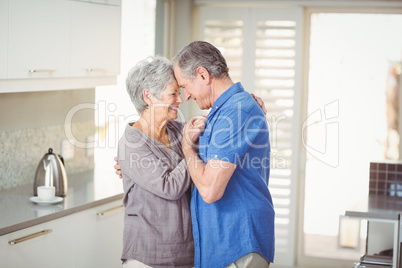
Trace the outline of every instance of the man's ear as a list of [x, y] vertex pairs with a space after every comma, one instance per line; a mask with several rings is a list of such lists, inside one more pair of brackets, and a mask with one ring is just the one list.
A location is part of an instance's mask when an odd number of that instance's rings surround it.
[[149, 105], [153, 104], [152, 103], [152, 98], [151, 98], [152, 96], [149, 91], [148, 89], [144, 89], [143, 92], [142, 91], [144, 101]]
[[202, 67], [198, 67], [196, 70], [197, 76], [201, 77], [201, 79], [209, 83], [210, 77], [210, 75], [206, 68]]

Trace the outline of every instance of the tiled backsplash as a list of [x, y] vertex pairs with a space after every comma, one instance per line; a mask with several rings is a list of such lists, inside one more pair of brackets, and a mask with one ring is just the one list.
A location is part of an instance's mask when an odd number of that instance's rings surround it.
[[390, 162], [370, 162], [370, 167], [369, 195], [384, 195], [396, 197], [402, 197], [402, 163]]
[[[65, 129], [65, 125], [53, 125], [42, 127], [16, 130], [0, 132], [0, 163], [3, 163], [0, 167], [0, 190], [6, 189], [25, 184], [33, 183], [36, 169], [39, 162], [47, 152], [49, 148], [52, 148], [54, 153], [61, 154], [61, 141], [66, 139]], [[74, 159], [65, 160], [65, 166], [67, 175], [94, 169], [94, 156], [86, 156], [85, 149], [74, 147]], [[95, 131], [94, 121], [89, 122], [78, 122], [72, 124], [72, 131], [75, 139], [84, 142], [86, 137], [94, 135]]]

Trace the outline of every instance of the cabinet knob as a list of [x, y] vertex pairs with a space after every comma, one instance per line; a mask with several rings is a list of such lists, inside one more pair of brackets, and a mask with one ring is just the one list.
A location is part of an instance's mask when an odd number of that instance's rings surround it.
[[45, 235], [52, 232], [52, 229], [45, 229], [45, 230], [35, 233], [19, 238], [12, 240], [8, 242], [10, 245], [14, 245], [31, 239], [41, 236]]

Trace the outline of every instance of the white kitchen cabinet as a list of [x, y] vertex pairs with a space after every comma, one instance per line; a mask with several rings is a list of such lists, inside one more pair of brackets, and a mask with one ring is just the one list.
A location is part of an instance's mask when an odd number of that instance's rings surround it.
[[[24, 268], [28, 267], [33, 268], [54, 267], [63, 268], [69, 268], [74, 267], [73, 248], [74, 250], [74, 234], [73, 217], [65, 217], [54, 220], [15, 232], [6, 235], [0, 236], [0, 267]], [[18, 239], [21, 239], [26, 236], [30, 236], [32, 238], [18, 243]], [[16, 239], [17, 244], [10, 244], [8, 243]], [[39, 233], [45, 230], [52, 230], [48, 233]], [[38, 233], [43, 235], [35, 237]]]
[[116, 76], [119, 74], [120, 60], [120, 7], [118, 6], [99, 4], [93, 4], [86, 2], [72, 1], [71, 40], [71, 76], [75, 77], [88, 76]]
[[81, 212], [77, 214], [75, 232], [75, 245], [74, 250], [75, 268], [99, 267], [118, 268], [122, 267], [120, 259], [122, 251], [122, 246], [124, 219], [124, 208], [120, 199], [119, 201], [111, 202], [111, 203]]
[[13, 0], [9, 2], [9, 31], [8, 79], [32, 78], [55, 77], [66, 77], [69, 75], [70, 31], [70, 2], [61, 0]]
[[0, 0], [0, 79], [3, 79], [7, 77], [7, 67], [8, 45], [8, 0]]
[[[122, 251], [122, 245], [124, 221], [124, 210], [121, 199], [93, 208], [79, 212], [54, 220], [5, 235], [0, 236], [0, 267], [24, 268], [28, 267], [33, 268], [53, 267], [64, 268], [86, 268], [90, 267], [121, 268], [121, 263], [120, 259]], [[17, 240], [17, 244], [10, 245], [12, 240]], [[30, 236], [30, 239], [25, 240], [24, 236]], [[52, 230], [48, 233], [42, 231]], [[18, 242], [18, 239], [26, 241]]]
[[0, 93], [92, 88], [98, 86], [116, 84], [117, 75], [119, 74], [120, 60], [121, 0], [103, 0], [81, 1], [59, 0], [0, 0]]

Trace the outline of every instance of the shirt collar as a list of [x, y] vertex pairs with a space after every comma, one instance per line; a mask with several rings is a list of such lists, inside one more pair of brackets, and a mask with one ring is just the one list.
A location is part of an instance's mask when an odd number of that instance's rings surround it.
[[218, 97], [218, 98], [214, 103], [209, 113], [208, 117], [209, 117], [215, 113], [229, 98], [237, 93], [244, 91], [244, 89], [240, 82], [238, 82], [234, 84]]

